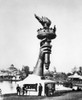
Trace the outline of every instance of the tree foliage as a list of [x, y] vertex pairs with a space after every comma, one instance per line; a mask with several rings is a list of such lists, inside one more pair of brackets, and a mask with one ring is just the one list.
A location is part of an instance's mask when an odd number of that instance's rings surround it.
[[26, 76], [27, 77], [30, 72], [29, 71], [29, 66], [23, 66], [22, 71], [22, 73], [23, 71]]

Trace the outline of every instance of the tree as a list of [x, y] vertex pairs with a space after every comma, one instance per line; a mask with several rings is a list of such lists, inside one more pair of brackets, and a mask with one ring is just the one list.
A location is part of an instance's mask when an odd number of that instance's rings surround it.
[[73, 75], [76, 71], [77, 73], [77, 67], [75, 66], [72, 70]]
[[56, 67], [54, 65], [53, 70], [53, 72], [56, 73]]
[[61, 81], [66, 81], [67, 77], [66, 73], [60, 72], [61, 73], [56, 73], [55, 78], [56, 80]]
[[79, 75], [82, 75], [82, 66], [80, 66], [78, 72]]
[[22, 71], [22, 73], [23, 71], [26, 76], [27, 77], [30, 72], [29, 71], [29, 67], [27, 66], [23, 66]]
[[69, 72], [68, 74], [67, 72], [67, 76], [69, 76], [73, 74]]

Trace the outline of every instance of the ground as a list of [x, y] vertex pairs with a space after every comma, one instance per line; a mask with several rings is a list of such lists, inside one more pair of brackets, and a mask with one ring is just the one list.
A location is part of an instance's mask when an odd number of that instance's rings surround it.
[[82, 91], [77, 91], [79, 92], [75, 91], [71, 92], [72, 91], [68, 92], [64, 92], [66, 91], [62, 92], [59, 92], [55, 94], [55, 95], [51, 97], [41, 96], [19, 96], [15, 94], [11, 94], [5, 95], [1, 97], [3, 99], [0, 99], [1, 100], [82, 100]]

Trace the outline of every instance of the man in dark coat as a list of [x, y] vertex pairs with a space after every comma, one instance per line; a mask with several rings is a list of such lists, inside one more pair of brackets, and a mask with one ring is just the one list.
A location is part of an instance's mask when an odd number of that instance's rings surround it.
[[39, 85], [39, 89], [38, 96], [41, 96], [42, 94], [42, 88], [43, 88], [40, 82]]
[[17, 95], [20, 95], [21, 89], [19, 85], [18, 84], [16, 88], [17, 92]]

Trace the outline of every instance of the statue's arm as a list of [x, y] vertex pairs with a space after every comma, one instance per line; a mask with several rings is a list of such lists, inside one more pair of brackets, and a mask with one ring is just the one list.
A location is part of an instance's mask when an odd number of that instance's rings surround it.
[[36, 64], [33, 71], [33, 74], [41, 76], [43, 75], [43, 71], [44, 59], [44, 55], [42, 51], [41, 50], [40, 48], [39, 56]]
[[34, 74], [41, 76], [43, 75], [43, 71], [44, 61], [45, 57], [44, 59], [45, 55], [46, 52], [50, 53], [51, 51], [51, 49], [47, 47], [41, 47], [40, 50], [39, 54], [39, 58], [38, 59], [35, 67], [33, 73]]

